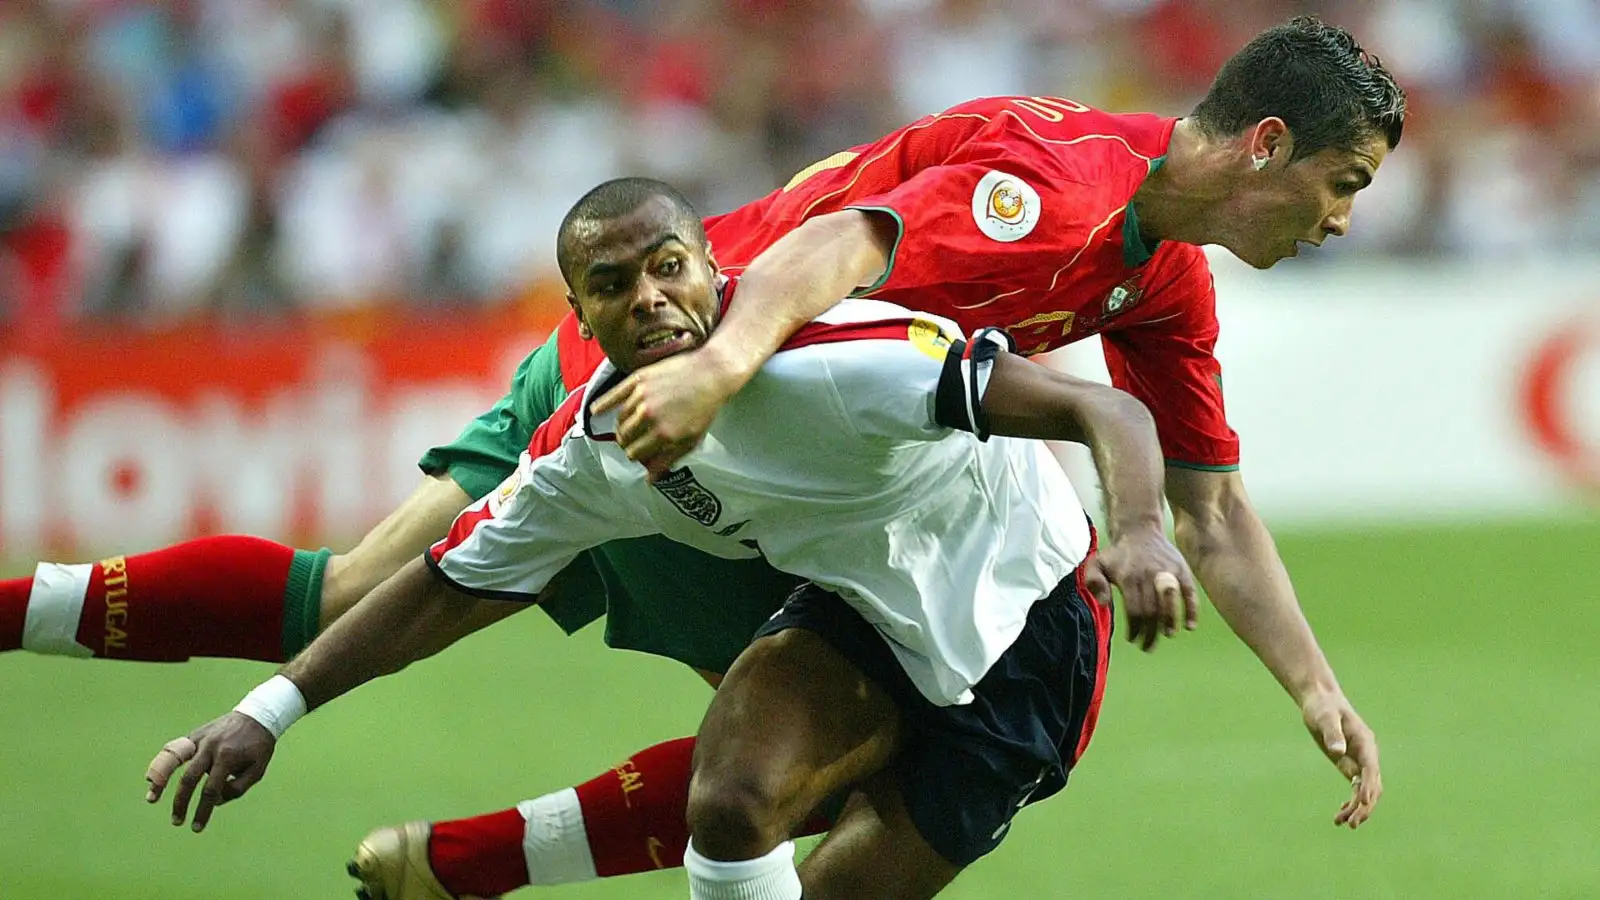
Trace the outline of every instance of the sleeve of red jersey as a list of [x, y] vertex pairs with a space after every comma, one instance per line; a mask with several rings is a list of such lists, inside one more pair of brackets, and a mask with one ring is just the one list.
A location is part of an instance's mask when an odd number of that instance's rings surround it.
[[1105, 228], [1121, 207], [1097, 187], [1079, 182], [1060, 171], [1043, 172], [1026, 158], [1010, 158], [994, 162], [968, 162], [930, 167], [882, 193], [848, 204], [852, 208], [885, 213], [894, 219], [898, 230], [888, 267], [876, 283], [858, 290], [855, 296], [870, 296], [883, 289], [903, 290], [955, 283], [991, 284], [998, 296], [1024, 284], [1034, 284], [1072, 263], [1098, 229]]
[[1167, 465], [1211, 471], [1230, 471], [1239, 468], [1239, 438], [1227, 421], [1223, 400], [1222, 371], [1213, 351], [1219, 331], [1215, 310], [1215, 293], [1211, 274], [1203, 254], [1197, 249], [1169, 278], [1156, 274], [1142, 303], [1152, 320], [1106, 331], [1102, 337], [1105, 358], [1113, 385], [1135, 396], [1149, 408], [1155, 420]]

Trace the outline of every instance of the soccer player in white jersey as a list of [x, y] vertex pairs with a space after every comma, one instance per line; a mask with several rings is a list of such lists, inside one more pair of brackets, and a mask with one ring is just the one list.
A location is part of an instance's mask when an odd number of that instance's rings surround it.
[[[1011, 354], [999, 331], [964, 338], [952, 323], [877, 301], [849, 300], [795, 335], [721, 414], [704, 444], [668, 477], [654, 480], [615, 443], [616, 421], [590, 410], [594, 399], [631, 371], [701, 344], [737, 296], [737, 282], [719, 276], [693, 207], [668, 186], [640, 178], [602, 184], [579, 201], [563, 223], [558, 253], [584, 333], [598, 342], [610, 360], [537, 431], [514, 476], [459, 516], [446, 539], [381, 586], [231, 713], [193, 732], [196, 753], [174, 796], [174, 819], [181, 822], [203, 776], [195, 826], [260, 780], [282, 731], [307, 710], [447, 645], [496, 604], [530, 602], [577, 553], [608, 540], [658, 533], [725, 557], [765, 556], [774, 566], [808, 579], [731, 668], [702, 725], [689, 801], [691, 895], [702, 900], [796, 900], [802, 892], [788, 837], [810, 810], [843, 791], [857, 791], [839, 824], [805, 866], [807, 898], [848, 897], [870, 882], [873, 896], [930, 897], [1003, 838], [1017, 809], [1059, 791], [1093, 731], [1104, 684], [1112, 616], [1082, 585], [1080, 566], [1095, 550], [1095, 534], [1062, 471], [1036, 437], [1083, 441], [1093, 447], [1109, 503], [1106, 567], [1137, 614], [1192, 618], [1196, 604], [1191, 573], [1162, 530], [1159, 448], [1149, 412], [1128, 394], [1047, 371]], [[378, 847], [356, 861], [369, 897], [447, 897], [408, 860]], [[563, 810], [524, 804], [524, 818], [562, 816]]]

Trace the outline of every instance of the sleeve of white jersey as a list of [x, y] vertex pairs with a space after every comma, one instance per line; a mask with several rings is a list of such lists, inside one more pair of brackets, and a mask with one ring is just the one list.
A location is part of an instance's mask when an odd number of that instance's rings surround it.
[[459, 590], [478, 597], [532, 602], [552, 578], [585, 550], [611, 540], [654, 533], [656, 529], [635, 506], [621, 502], [613, 485], [607, 480], [602, 462], [581, 437], [572, 437], [551, 452], [534, 458], [525, 450], [515, 471], [500, 486], [459, 513], [447, 536], [431, 548], [425, 558], [434, 571]]
[[928, 319], [913, 320], [906, 339], [874, 339], [848, 342], [831, 347], [827, 357], [830, 376], [850, 425], [861, 436], [900, 440], [939, 440], [953, 429], [970, 432], [986, 440], [989, 435], [982, 403], [997, 354], [1012, 351], [1011, 339], [1000, 329], [984, 329], [968, 341], [957, 337], [959, 332]]

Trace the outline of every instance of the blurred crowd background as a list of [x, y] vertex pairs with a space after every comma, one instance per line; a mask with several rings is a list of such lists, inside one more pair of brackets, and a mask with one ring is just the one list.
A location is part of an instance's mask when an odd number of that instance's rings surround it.
[[168, 0], [5, 0], [0, 3], [0, 317], [9, 328], [49, 330], [77, 320], [110, 318], [155, 324], [212, 315], [226, 321], [368, 309], [433, 310], [506, 303], [556, 303], [553, 236], [562, 213], [583, 189], [614, 174], [652, 174], [682, 185], [711, 213], [763, 194], [813, 160], [975, 95], [1059, 94], [1114, 110], [1187, 113], [1225, 57], [1263, 26], [1307, 12], [1349, 27], [1403, 80], [1414, 109], [1404, 142], [1358, 205], [1354, 233], [1305, 265], [1352, 253], [1497, 260], [1600, 248], [1600, 5], [1591, 0], [1014, 0]]

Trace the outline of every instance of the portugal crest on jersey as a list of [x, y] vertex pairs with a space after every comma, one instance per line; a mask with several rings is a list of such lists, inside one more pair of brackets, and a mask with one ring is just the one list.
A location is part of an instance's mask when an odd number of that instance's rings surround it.
[[681, 467], [655, 482], [653, 486], [683, 514], [708, 527], [713, 525], [719, 520], [723, 505], [714, 494], [699, 484], [688, 467]]
[[1138, 303], [1144, 292], [1143, 288], [1137, 284], [1136, 279], [1130, 279], [1115, 288], [1105, 297], [1102, 319], [1108, 319], [1125, 311]]

